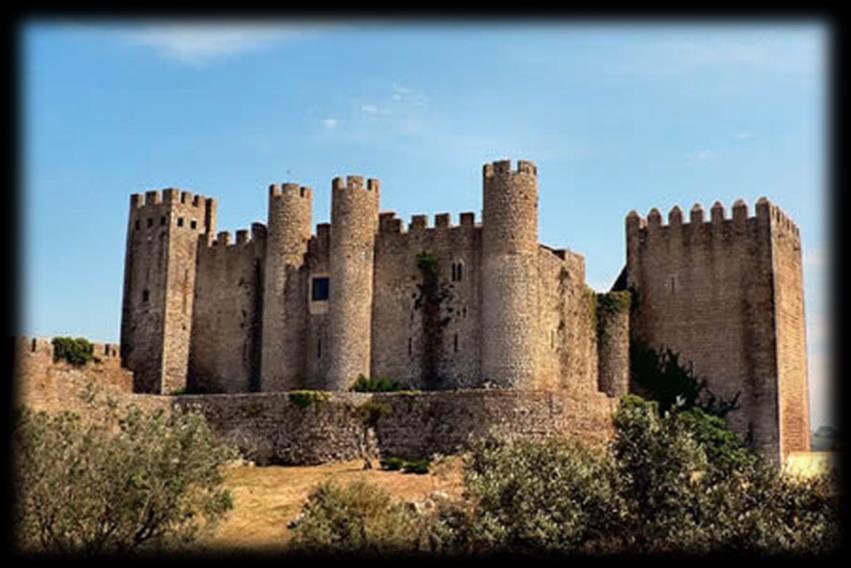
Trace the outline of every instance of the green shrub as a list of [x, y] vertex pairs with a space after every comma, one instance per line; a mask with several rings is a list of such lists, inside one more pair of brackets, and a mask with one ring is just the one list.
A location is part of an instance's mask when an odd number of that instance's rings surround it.
[[406, 461], [403, 463], [402, 468], [405, 473], [423, 474], [427, 474], [429, 472], [430, 460], [426, 459], [417, 459], [419, 460]]
[[612, 447], [617, 462], [620, 491], [628, 503], [628, 521], [622, 531], [637, 550], [687, 552], [724, 551], [771, 553], [788, 552], [813, 554], [828, 552], [838, 544], [838, 500], [834, 478], [826, 475], [803, 481], [783, 474], [777, 466], [749, 452], [718, 418], [709, 416], [698, 409], [660, 416], [657, 404], [631, 395], [623, 398], [615, 418], [616, 434]]
[[662, 347], [657, 350], [638, 340], [630, 340], [630, 373], [634, 381], [648, 396], [659, 403], [659, 409], [663, 414], [672, 411], [682, 411], [697, 407], [710, 414], [722, 417], [739, 407], [739, 392], [728, 398], [718, 396], [708, 389], [706, 379], [695, 374], [691, 363], [681, 363], [679, 354], [668, 348]]
[[322, 553], [388, 553], [412, 550], [416, 545], [416, 515], [411, 508], [392, 500], [389, 492], [378, 486], [361, 481], [342, 487], [331, 481], [320, 484], [309, 496], [300, 516], [289, 526], [292, 530], [292, 546], [298, 550]]
[[[554, 436], [538, 439], [487, 438], [474, 441], [464, 460], [464, 498], [431, 498], [404, 508], [391, 502], [387, 493], [375, 488], [341, 489], [332, 486], [314, 494], [300, 521], [302, 536], [319, 550], [416, 551], [478, 553], [672, 553], [739, 552], [770, 554], [787, 552], [812, 554], [830, 552], [839, 545], [839, 516], [836, 478], [828, 475], [804, 480], [782, 474], [778, 467], [751, 454], [718, 418], [698, 409], [660, 414], [658, 402], [627, 394], [614, 417], [615, 436], [608, 446], [589, 446], [565, 437]], [[386, 458], [381, 464], [399, 466], [399, 458]]]
[[54, 361], [64, 360], [73, 365], [78, 366], [82, 366], [93, 360], [94, 345], [85, 338], [55, 337], [52, 340], [54, 356]]
[[390, 471], [396, 471], [401, 470], [405, 463], [404, 459], [396, 457], [388, 457], [380, 460], [380, 464], [382, 469]]
[[392, 392], [399, 391], [401, 388], [400, 384], [396, 382], [386, 378], [371, 379], [362, 374], [358, 376], [356, 383], [349, 389], [356, 392]]
[[323, 391], [303, 390], [289, 391], [288, 399], [291, 403], [301, 409], [306, 408], [312, 404], [316, 404], [318, 405], [329, 401], [331, 397], [330, 393]]
[[64, 554], [76, 553], [95, 554], [177, 546], [194, 541], [203, 533], [212, 530], [232, 506], [231, 494], [222, 486], [221, 466], [237, 457], [236, 451], [216, 443], [202, 415], [175, 409], [172, 413], [160, 409], [145, 412], [134, 406], [121, 411], [114, 403], [93, 402], [86, 419], [75, 413], [65, 412], [53, 415], [24, 409], [17, 418], [13, 436], [15, 475], [15, 521], [17, 543], [23, 550]]

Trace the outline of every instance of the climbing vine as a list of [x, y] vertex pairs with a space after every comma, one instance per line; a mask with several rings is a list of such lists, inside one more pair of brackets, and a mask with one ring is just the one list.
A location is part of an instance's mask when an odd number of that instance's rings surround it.
[[451, 316], [443, 316], [443, 305], [452, 300], [451, 284], [445, 281], [441, 282], [439, 278], [439, 257], [435, 254], [424, 250], [416, 255], [415, 260], [421, 275], [421, 282], [417, 284], [418, 292], [414, 302], [414, 309], [421, 311], [422, 323], [422, 369], [426, 383], [431, 388], [437, 388], [440, 380], [439, 373], [439, 365], [442, 354], [443, 336], [443, 330], [451, 320]]

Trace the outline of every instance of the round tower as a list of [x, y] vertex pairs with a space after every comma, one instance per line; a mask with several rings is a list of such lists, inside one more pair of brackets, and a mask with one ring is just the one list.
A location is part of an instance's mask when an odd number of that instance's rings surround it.
[[329, 311], [328, 322], [328, 363], [325, 386], [326, 390], [346, 390], [356, 379], [359, 374], [368, 375], [370, 366], [372, 300], [373, 296], [373, 268], [375, 237], [378, 227], [379, 201], [380, 196], [378, 179], [369, 179], [365, 184], [362, 176], [348, 176], [345, 181], [341, 178], [335, 178], [332, 183], [332, 201], [330, 247]]
[[482, 380], [502, 388], [531, 388], [535, 375], [534, 343], [537, 339], [538, 237], [538, 202], [536, 165], [527, 161], [518, 161], [516, 170], [512, 170], [510, 160], [504, 160], [485, 165], [483, 171], [482, 284]]
[[302, 273], [312, 226], [312, 189], [291, 183], [271, 185], [269, 189], [268, 228], [266, 241], [261, 366], [261, 391], [281, 391], [301, 388], [304, 371], [304, 360], [306, 348], [303, 344], [307, 322], [307, 300], [306, 283]]

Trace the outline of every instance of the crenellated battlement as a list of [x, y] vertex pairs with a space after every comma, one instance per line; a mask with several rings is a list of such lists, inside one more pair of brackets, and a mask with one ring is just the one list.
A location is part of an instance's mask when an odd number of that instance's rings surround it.
[[272, 197], [284, 197], [282, 196], [310, 199], [312, 198], [312, 188], [306, 186], [302, 186], [296, 183], [291, 183], [278, 184], [269, 184], [269, 195]]
[[358, 189], [378, 192], [380, 189], [380, 182], [378, 179], [370, 178], [366, 179], [366, 184], [364, 177], [359, 175], [348, 175], [344, 180], [341, 176], [335, 177], [332, 181], [332, 190], [341, 190], [348, 189], [353, 190]]
[[[45, 337], [15, 336], [14, 340], [15, 346], [15, 354], [19, 359], [36, 357], [42, 358], [47, 362], [52, 362], [54, 355], [54, 347], [52, 343], [53, 338]], [[108, 343], [92, 342], [93, 348], [92, 354], [96, 364], [109, 363], [120, 364], [120, 345], [112, 343]]]
[[[757, 201], [754, 213], [752, 215], [746, 202], [740, 198], [733, 203], [730, 216], [721, 202], [717, 201], [710, 208], [709, 220], [705, 219], [705, 212], [702, 205], [698, 203], [694, 204], [690, 210], [689, 222], [684, 222], [681, 208], [676, 205], [669, 211], [666, 224], [658, 208], [652, 208], [645, 219], [633, 210], [627, 215], [626, 224], [628, 235], [655, 233], [671, 228], [694, 232], [695, 228], [711, 227], [729, 236], [734, 233], [722, 230], [726, 227], [743, 229], [749, 224], [769, 221], [774, 229], [799, 238], [799, 230], [796, 224], [778, 207], [763, 196]], [[708, 234], [713, 234], [711, 230]]]
[[160, 190], [151, 190], [143, 193], [131, 194], [130, 198], [131, 208], [136, 209], [151, 206], [159, 206], [165, 204], [180, 204], [193, 207], [201, 208], [211, 201], [215, 201], [214, 198], [208, 197], [188, 191], [183, 191], [176, 188], [167, 188]]
[[519, 174], [537, 176], [537, 167], [533, 162], [524, 160], [518, 160], [516, 169], [512, 169], [512, 165], [511, 160], [499, 160], [483, 166], [483, 174], [485, 178], [497, 176], [501, 176]]
[[475, 216], [474, 212], [465, 212], [460, 214], [460, 224], [453, 224], [451, 213], [441, 213], [434, 215], [433, 225], [429, 223], [429, 216], [424, 214], [411, 215], [410, 223], [406, 225], [402, 220], [397, 217], [395, 212], [384, 212], [379, 214], [379, 234], [420, 234], [449, 231], [468, 230], [476, 227]]
[[230, 231], [219, 231], [214, 239], [210, 240], [202, 249], [228, 249], [232, 250], [250, 245], [257, 241], [261, 241], [267, 239], [267, 233], [266, 226], [262, 223], [252, 223], [251, 229], [240, 229], [235, 231], [235, 241]]

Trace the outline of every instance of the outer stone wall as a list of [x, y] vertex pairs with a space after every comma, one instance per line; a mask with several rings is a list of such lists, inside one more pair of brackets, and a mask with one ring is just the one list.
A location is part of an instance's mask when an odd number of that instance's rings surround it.
[[81, 394], [91, 386], [124, 403], [132, 402], [144, 407], [170, 407], [172, 397], [155, 395], [133, 394], [133, 373], [121, 367], [117, 345], [96, 343], [94, 347], [95, 361], [81, 367], [75, 367], [66, 362], [53, 360], [53, 348], [49, 338], [17, 337], [13, 339], [15, 360], [14, 400], [16, 405], [23, 405], [37, 411], [55, 412], [65, 410], [84, 412], [89, 408], [81, 398]]
[[371, 400], [388, 404], [392, 410], [378, 420], [371, 450], [384, 456], [415, 457], [454, 453], [464, 448], [472, 438], [495, 433], [524, 436], [540, 436], [559, 433], [576, 435], [587, 441], [605, 441], [612, 435], [611, 417], [618, 400], [599, 394], [589, 400], [554, 391], [487, 390], [461, 390], [420, 393], [326, 393], [327, 400], [316, 399], [303, 408], [293, 402], [291, 393], [268, 393], [237, 395], [204, 395], [175, 397], [177, 405], [198, 409], [204, 414], [218, 436], [238, 446], [247, 457], [259, 464], [305, 465], [358, 458], [363, 429], [356, 413], [357, 407]]

